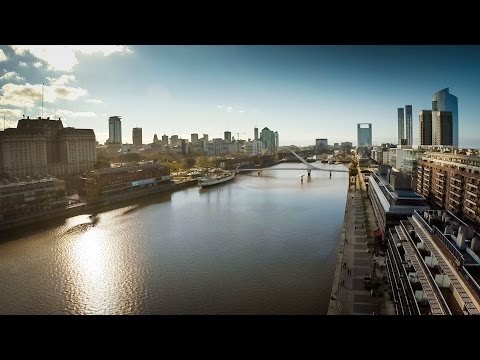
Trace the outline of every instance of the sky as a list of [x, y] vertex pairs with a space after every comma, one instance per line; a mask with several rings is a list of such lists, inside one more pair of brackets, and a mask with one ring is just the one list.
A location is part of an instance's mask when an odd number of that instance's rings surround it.
[[20, 45], [0, 46], [0, 130], [5, 116], [7, 127], [14, 127], [23, 114], [33, 117], [42, 116], [42, 82], [43, 86], [43, 117], [61, 118], [65, 126], [94, 129], [97, 141], [104, 143], [108, 138], [108, 116], [121, 116], [123, 143], [132, 143], [132, 127], [143, 128], [143, 143], [151, 143], [154, 135], [176, 135], [190, 140], [190, 133], [209, 134], [210, 138], [223, 137], [223, 132], [229, 130], [235, 138], [245, 139], [252, 138], [255, 125], [260, 131], [265, 127], [278, 132], [280, 145], [313, 145], [316, 138], [327, 138], [329, 143], [349, 141], [356, 145], [356, 123], [372, 123], [373, 143], [397, 142], [397, 107], [413, 106], [413, 143], [418, 144], [418, 111], [431, 109], [432, 93], [449, 86], [450, 93], [458, 97], [459, 115], [459, 146], [480, 148], [480, 115], [476, 109], [480, 101], [480, 46], [440, 46], [418, 45], [373, 46], [358, 45], [272, 46], [258, 45], [246, 46], [232, 45], [206, 46], [140, 45], [72, 45], [64, 46]]

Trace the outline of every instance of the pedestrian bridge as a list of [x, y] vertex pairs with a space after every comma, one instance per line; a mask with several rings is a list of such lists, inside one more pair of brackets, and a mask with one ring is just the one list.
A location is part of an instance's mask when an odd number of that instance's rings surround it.
[[239, 169], [236, 171], [240, 172], [252, 171], [273, 170], [294, 170], [299, 171], [297, 170], [305, 171], [305, 169], [308, 173], [308, 176], [310, 176], [311, 171], [323, 171], [332, 173], [333, 172], [339, 172], [348, 173], [349, 171], [350, 170], [330, 169], [319, 168], [306, 161], [300, 156], [296, 153], [293, 150], [289, 149], [290, 152], [299, 159], [302, 163], [306, 165], [306, 169], [305, 167], [290, 167], [286, 168], [286, 167], [263, 168]]

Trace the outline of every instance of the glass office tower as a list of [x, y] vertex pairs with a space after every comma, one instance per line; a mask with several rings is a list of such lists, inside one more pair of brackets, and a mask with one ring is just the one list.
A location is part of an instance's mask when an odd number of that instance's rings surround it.
[[432, 95], [432, 111], [448, 111], [452, 113], [452, 119], [453, 141], [453, 146], [458, 148], [459, 144], [458, 119], [458, 98], [455, 96], [449, 93], [449, 88], [445, 88], [437, 92]]
[[360, 147], [372, 147], [372, 124], [370, 123], [360, 123], [358, 124], [357, 125], [357, 146]]
[[413, 129], [412, 124], [413, 126], [412, 119], [412, 105], [406, 105], [405, 107], [406, 127], [406, 133], [407, 145], [413, 145]]
[[398, 112], [398, 140], [397, 144], [401, 144], [402, 143], [402, 139], [405, 139], [404, 124], [405, 124], [404, 117], [404, 109], [402, 108], [397, 108]]

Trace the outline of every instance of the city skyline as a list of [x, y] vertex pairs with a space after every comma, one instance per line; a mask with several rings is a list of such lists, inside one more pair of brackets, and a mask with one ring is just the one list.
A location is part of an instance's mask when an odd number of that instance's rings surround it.
[[254, 138], [253, 127], [275, 129], [281, 136], [281, 145], [315, 145], [315, 138], [328, 138], [330, 143], [350, 141], [356, 144], [356, 123], [372, 123], [374, 144], [397, 141], [397, 107], [402, 104], [411, 104], [413, 108], [413, 144], [419, 144], [419, 111], [431, 109], [431, 94], [447, 87], [458, 97], [459, 146], [480, 147], [475, 107], [480, 90], [473, 74], [478, 73], [479, 46], [186, 46], [0, 46], [0, 114], [5, 114], [7, 126], [14, 127], [23, 114], [32, 118], [42, 115], [42, 82], [43, 86], [43, 117], [61, 117], [66, 126], [94, 129], [98, 142], [103, 143], [108, 139], [108, 117], [121, 115], [125, 142], [132, 143], [132, 129], [140, 126], [143, 130], [144, 143], [150, 142], [154, 135], [175, 135], [188, 140], [191, 133], [207, 133], [212, 138], [221, 138], [226, 131], [245, 133], [241, 139]]

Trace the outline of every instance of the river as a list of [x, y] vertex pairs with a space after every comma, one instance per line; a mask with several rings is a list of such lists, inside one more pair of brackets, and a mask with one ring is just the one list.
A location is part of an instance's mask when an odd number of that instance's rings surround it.
[[[5, 235], [0, 233], [0, 314], [326, 314], [331, 290], [344, 215], [348, 183], [348, 173], [333, 173], [313, 171], [311, 181], [302, 170], [267, 170], [260, 176], [255, 173], [238, 175], [235, 181], [207, 189], [191, 188], [170, 194], [161, 194], [117, 209], [82, 215]], [[279, 164], [277, 167], [301, 167], [301, 164]], [[334, 166], [316, 163], [320, 168]], [[305, 174], [302, 184], [299, 174]]]

